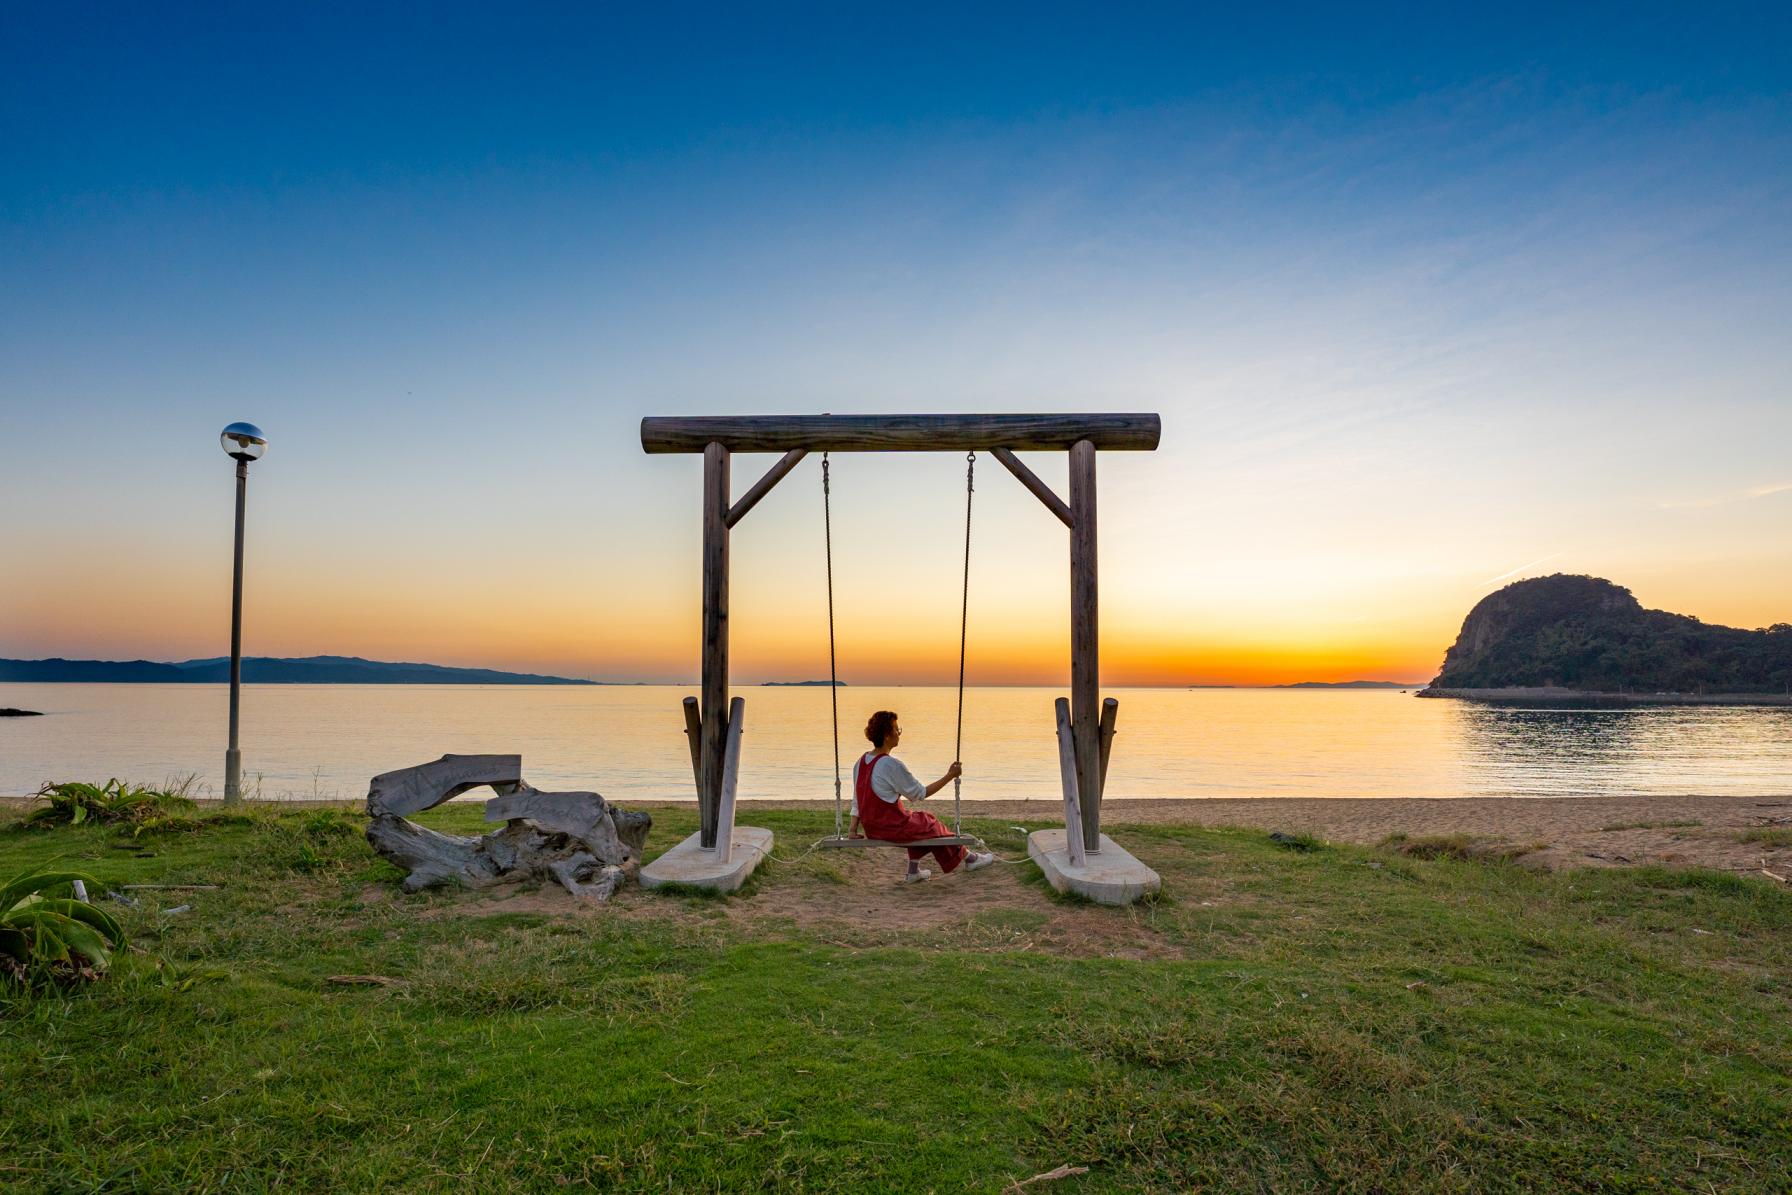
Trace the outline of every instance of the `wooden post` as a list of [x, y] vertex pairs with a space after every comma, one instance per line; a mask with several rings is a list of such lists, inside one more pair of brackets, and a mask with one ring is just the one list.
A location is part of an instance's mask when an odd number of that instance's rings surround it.
[[686, 696], [683, 700], [683, 708], [688, 744], [692, 762], [694, 781], [700, 805], [702, 797], [702, 770], [701, 759], [702, 725], [698, 698]]
[[1102, 703], [1099, 730], [1100, 777], [1102, 790], [1104, 795], [1113, 738], [1116, 730], [1117, 710], [1117, 699], [1107, 698]]
[[725, 864], [730, 861], [735, 804], [744, 716], [744, 698], [734, 697], [730, 704], [730, 713], [727, 727], [717, 824], [716, 845], [719, 861]]
[[1070, 507], [1073, 519], [1071, 530], [1071, 719], [1075, 745], [1084, 847], [1090, 853], [1100, 853], [1101, 770], [1099, 744], [1099, 637], [1097, 551], [1096, 452], [1091, 440], [1077, 440], [1069, 452]]
[[1009, 449], [999, 446], [991, 450], [993, 455], [1001, 463], [1061, 521], [1068, 527], [1074, 523], [1069, 507]]
[[704, 449], [704, 471], [702, 573], [703, 599], [701, 701], [702, 732], [700, 796], [700, 845], [706, 849], [715, 849], [721, 795], [729, 698], [729, 530], [726, 522], [730, 503], [730, 451], [718, 443], [711, 443]]
[[765, 497], [776, 484], [793, 470], [807, 455], [807, 449], [797, 448], [789, 451], [729, 509], [726, 520], [727, 527], [732, 528]]
[[1085, 848], [1082, 833], [1082, 819], [1078, 789], [1078, 779], [1070, 711], [1068, 699], [1060, 697], [1055, 700], [1055, 710], [1062, 786], [1065, 811], [1066, 845], [1069, 861], [1074, 866], [1082, 866], [1085, 858]]

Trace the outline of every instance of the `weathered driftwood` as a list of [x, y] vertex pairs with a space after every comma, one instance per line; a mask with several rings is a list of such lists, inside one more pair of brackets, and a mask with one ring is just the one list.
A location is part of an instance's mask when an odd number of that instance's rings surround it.
[[472, 789], [483, 786], [513, 786], [522, 784], [521, 755], [445, 755], [436, 761], [375, 776], [370, 783], [367, 810], [372, 815], [388, 814], [402, 816], [424, 811]]
[[[468, 888], [551, 878], [575, 896], [604, 901], [636, 871], [652, 821], [648, 813], [619, 809], [594, 792], [549, 793], [533, 789], [520, 779], [520, 756], [445, 756], [441, 760], [375, 777], [369, 791], [367, 840], [379, 854], [409, 872], [402, 885], [407, 892], [450, 882]], [[505, 821], [502, 827], [480, 838], [445, 834], [413, 823], [399, 813], [425, 810], [483, 783], [500, 791], [486, 806], [486, 821]]]
[[650, 815], [613, 806], [598, 794], [586, 792], [551, 793], [524, 787], [513, 793], [497, 796], [486, 803], [485, 818], [486, 822], [528, 820], [545, 830], [566, 834], [590, 844], [594, 850], [606, 857], [640, 856], [651, 824]]

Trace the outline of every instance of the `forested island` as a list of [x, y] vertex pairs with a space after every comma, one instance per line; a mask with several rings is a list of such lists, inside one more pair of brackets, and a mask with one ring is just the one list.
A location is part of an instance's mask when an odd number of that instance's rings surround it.
[[1469, 613], [1456, 641], [1447, 652], [1440, 673], [1420, 695], [1524, 699], [1584, 696], [1648, 702], [1673, 700], [1779, 702], [1792, 701], [1792, 624], [1778, 623], [1758, 631], [1707, 624], [1694, 617], [1643, 607], [1628, 589], [1598, 577], [1558, 574], [1515, 582], [1482, 599]]

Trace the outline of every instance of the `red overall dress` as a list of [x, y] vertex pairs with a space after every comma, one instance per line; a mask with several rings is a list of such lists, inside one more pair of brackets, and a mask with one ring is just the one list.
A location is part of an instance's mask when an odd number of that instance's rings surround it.
[[[883, 755], [874, 751], [863, 756], [855, 773], [855, 796], [859, 819], [867, 837], [885, 841], [900, 842], [951, 836], [951, 831], [931, 813], [915, 810], [904, 813], [897, 803], [888, 802], [877, 796], [872, 787], [873, 768]], [[910, 847], [907, 853], [912, 861], [932, 853], [944, 872], [950, 873], [964, 860], [966, 853], [962, 846]]]

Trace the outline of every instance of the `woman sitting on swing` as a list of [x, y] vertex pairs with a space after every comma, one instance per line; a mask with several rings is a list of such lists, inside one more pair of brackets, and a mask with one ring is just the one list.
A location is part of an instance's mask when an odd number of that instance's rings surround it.
[[[855, 809], [850, 836], [859, 837], [862, 826], [865, 837], [884, 841], [903, 842], [952, 836], [951, 831], [932, 813], [904, 808], [903, 798], [918, 802], [938, 792], [962, 773], [961, 763], [954, 762], [944, 776], [930, 785], [922, 785], [904, 764], [890, 754], [900, 742], [901, 731], [894, 711], [878, 711], [871, 716], [864, 733], [875, 749], [863, 755], [854, 768]], [[963, 863], [970, 872], [994, 862], [994, 853], [969, 851], [958, 845], [908, 848], [907, 883], [930, 879], [932, 872], [919, 868], [919, 861], [931, 853], [948, 874]]]

